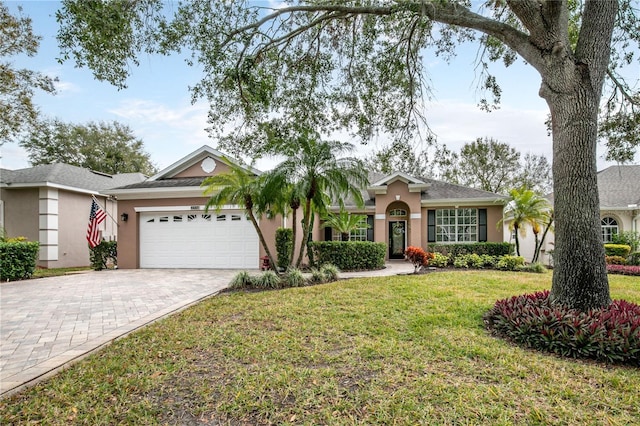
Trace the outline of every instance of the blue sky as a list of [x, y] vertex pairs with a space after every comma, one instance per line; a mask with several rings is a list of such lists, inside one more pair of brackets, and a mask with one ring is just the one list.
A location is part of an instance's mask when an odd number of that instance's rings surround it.
[[[208, 105], [202, 101], [192, 105], [188, 87], [202, 78], [199, 71], [186, 65], [183, 57], [142, 57], [138, 68], [133, 69], [126, 89], [119, 91], [110, 84], [96, 81], [88, 69], [77, 69], [72, 62], [58, 64], [59, 51], [55, 38], [57, 27], [54, 14], [60, 4], [52, 1], [7, 1], [10, 11], [15, 12], [18, 4], [22, 4], [24, 14], [32, 18], [34, 31], [43, 37], [37, 58], [15, 58], [14, 64], [37, 70], [59, 79], [57, 95], [38, 94], [35, 101], [44, 114], [68, 122], [85, 123], [89, 121], [118, 121], [128, 125], [144, 143], [153, 163], [161, 170], [206, 143], [216, 149], [216, 142], [206, 134]], [[481, 96], [476, 90], [477, 78], [474, 69], [476, 46], [470, 46], [460, 50], [458, 57], [450, 65], [438, 58], [426, 58], [434, 96], [426, 112], [430, 128], [436, 133], [439, 141], [456, 150], [479, 137], [489, 137], [508, 143], [523, 153], [543, 154], [551, 160], [551, 140], [544, 124], [548, 111], [546, 104], [538, 95], [540, 79], [535, 70], [519, 61], [507, 70], [495, 67], [503, 90], [500, 110], [490, 113], [482, 112], [476, 106]], [[16, 144], [4, 144], [2, 148], [1, 167], [11, 169], [29, 167], [27, 153]], [[384, 139], [357, 149], [362, 156], [383, 144]], [[274, 165], [274, 159], [257, 162], [257, 168], [265, 170]], [[609, 164], [599, 157], [599, 170]]]

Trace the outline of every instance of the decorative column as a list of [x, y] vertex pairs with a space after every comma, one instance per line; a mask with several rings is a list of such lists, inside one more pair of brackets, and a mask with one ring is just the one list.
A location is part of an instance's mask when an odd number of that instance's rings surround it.
[[58, 190], [44, 187], [39, 189], [39, 240], [40, 244], [39, 261], [58, 261]]

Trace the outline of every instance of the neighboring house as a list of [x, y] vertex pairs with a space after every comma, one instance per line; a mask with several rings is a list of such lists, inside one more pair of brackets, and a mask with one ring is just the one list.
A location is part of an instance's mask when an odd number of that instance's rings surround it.
[[597, 173], [601, 215], [601, 222], [603, 241], [610, 242], [612, 235], [626, 231], [640, 232], [640, 165], [618, 165], [609, 167]]
[[[118, 198], [118, 211], [128, 219], [120, 223], [118, 243], [118, 265], [123, 268], [258, 268], [260, 257], [264, 255], [255, 231], [239, 206], [226, 206], [218, 212], [204, 210], [206, 199], [200, 186], [204, 178], [229, 170], [222, 160], [223, 154], [207, 146], [203, 146], [145, 181], [105, 191]], [[402, 258], [404, 249], [410, 245], [425, 247], [430, 243], [503, 241], [502, 227], [498, 228], [506, 198], [496, 194], [429, 179], [419, 179], [399, 172], [387, 176], [379, 175], [371, 177], [371, 184], [363, 190], [366, 205], [359, 209], [352, 203], [346, 202], [349, 211], [367, 216], [369, 225], [353, 232], [353, 239], [385, 242], [389, 247], [387, 258]], [[279, 217], [261, 219], [260, 224], [271, 251], [275, 254], [275, 230], [287, 222]], [[321, 228], [317, 219], [312, 232], [313, 240], [329, 240], [337, 238], [330, 228]], [[261, 174], [256, 169], [250, 169], [256, 175]]]
[[47, 268], [89, 266], [89, 252], [86, 235], [92, 197], [96, 197], [109, 216], [101, 225], [103, 238], [114, 239], [117, 235], [117, 227], [113, 219], [117, 218], [117, 208], [115, 199], [104, 194], [103, 190], [144, 180], [145, 176], [139, 173], [109, 175], [66, 164], [50, 164], [15, 170], [0, 169], [0, 226], [8, 237], [25, 237], [30, 241], [40, 241], [40, 249], [38, 266]]
[[[640, 232], [640, 165], [615, 165], [598, 172], [597, 176], [600, 205], [601, 228], [602, 236], [604, 243], [611, 242], [613, 235], [627, 231]], [[528, 262], [533, 257], [534, 240], [531, 228], [526, 227], [526, 237], [520, 239], [521, 252]], [[554, 235], [551, 231], [545, 240], [541, 254], [541, 262], [546, 263], [550, 262], [548, 254], [554, 247]], [[514, 238], [505, 230], [505, 239]], [[551, 194], [549, 198], [553, 204], [553, 195]]]

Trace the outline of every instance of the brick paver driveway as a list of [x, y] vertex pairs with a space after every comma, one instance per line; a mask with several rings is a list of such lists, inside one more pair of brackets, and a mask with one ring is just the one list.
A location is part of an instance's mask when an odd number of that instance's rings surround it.
[[0, 284], [0, 397], [24, 386], [55, 373], [58, 369], [108, 343], [146, 324], [213, 294], [225, 288], [236, 271], [228, 270], [110, 270]]

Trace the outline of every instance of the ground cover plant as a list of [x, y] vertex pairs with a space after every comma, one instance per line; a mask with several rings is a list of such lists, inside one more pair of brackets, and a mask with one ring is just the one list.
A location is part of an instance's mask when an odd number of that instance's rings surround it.
[[[638, 422], [640, 368], [563, 358], [522, 348], [488, 335], [481, 319], [497, 300], [550, 288], [551, 274], [527, 274], [508, 272], [458, 270], [431, 274], [344, 280], [328, 284], [274, 291], [224, 293], [120, 340], [44, 383], [0, 401], [0, 424], [456, 424], [633, 424]], [[612, 297], [640, 303], [640, 288], [635, 277], [611, 275]]]

